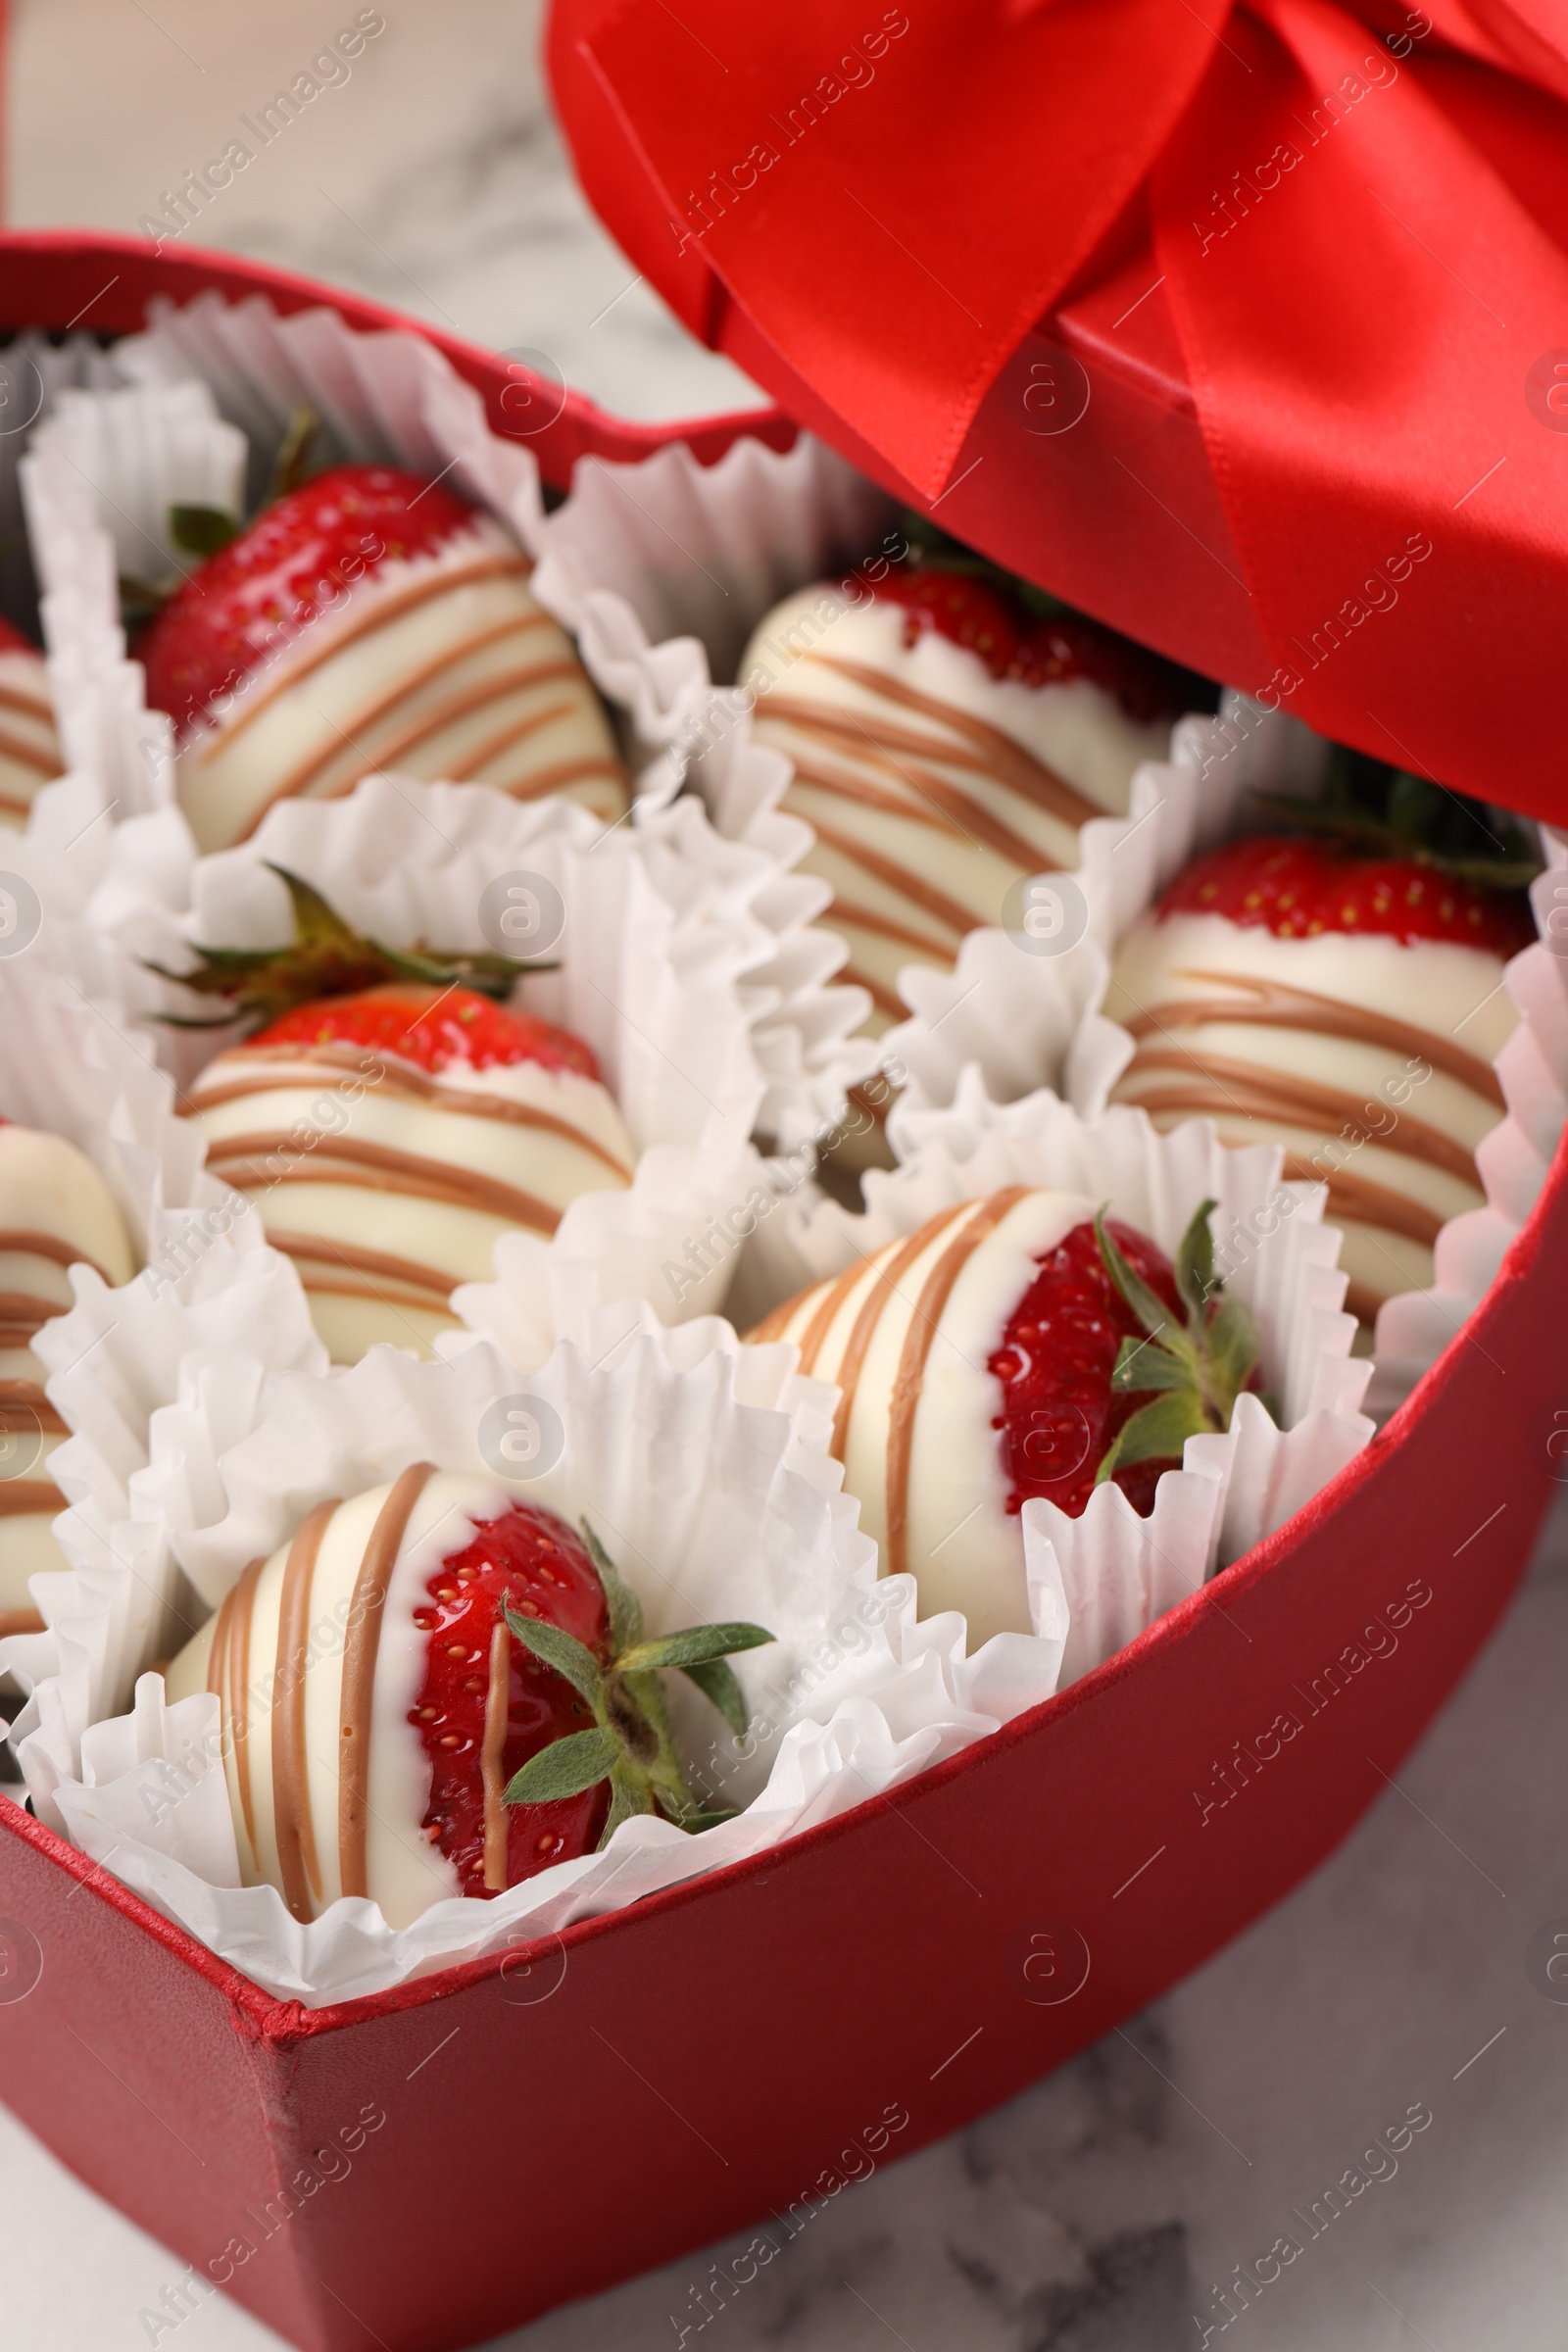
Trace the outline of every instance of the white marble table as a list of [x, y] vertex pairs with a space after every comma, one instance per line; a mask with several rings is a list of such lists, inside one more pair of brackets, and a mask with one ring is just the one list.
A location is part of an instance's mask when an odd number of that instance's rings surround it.
[[[1442, 1721], [1348, 1844], [1294, 1898], [1149, 2014], [975, 2129], [849, 2191], [714, 2321], [729, 2348], [809, 2345], [813, 2352], [1153, 2352], [1222, 2340], [1260, 2352], [1462, 2351], [1559, 2352], [1568, 2340], [1568, 2015], [1526, 1982], [1525, 1948], [1535, 1928], [1568, 1909], [1568, 1511], [1564, 1511], [1514, 1612]], [[755, 388], [676, 327], [582, 210], [550, 124], [534, 67], [535, 12], [514, 0], [393, 5], [345, 84], [325, 91], [212, 208], [201, 237], [351, 285], [496, 346], [538, 346], [604, 404], [640, 416], [695, 414], [758, 399]], [[356, 13], [304, 0], [13, 0], [8, 209], [15, 222], [83, 221], [125, 230]], [[80, 2188], [0, 2110], [0, 2344], [28, 2352], [93, 2352], [148, 2340], [138, 2316], [172, 2275], [170, 2256]], [[700, 2341], [694, 2293], [722, 2250], [714, 2247], [506, 2340], [520, 2352]], [[1312, 2201], [1415, 2102], [1434, 2118], [1384, 2178], [1312, 2237]], [[1210, 2290], [1288, 2233], [1303, 2250], [1223, 2332]], [[259, 2352], [278, 2339], [217, 2300], [179, 2328], [180, 2352]]]
[[222, 246], [359, 291], [489, 347], [545, 349], [568, 380], [619, 414], [640, 417], [686, 416], [760, 404], [763, 396], [726, 361], [703, 350], [675, 323], [588, 213], [569, 175], [539, 81], [537, 0], [387, 0], [382, 31], [265, 147], [254, 128], [259, 111], [361, 13], [355, 0], [13, 0], [7, 98], [7, 220], [14, 225], [77, 222], [133, 234], [182, 177], [237, 137], [257, 153], [184, 234], [184, 242]]

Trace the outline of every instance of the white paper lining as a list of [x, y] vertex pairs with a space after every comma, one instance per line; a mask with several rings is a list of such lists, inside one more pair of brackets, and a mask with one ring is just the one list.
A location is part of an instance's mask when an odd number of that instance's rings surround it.
[[[486, 1904], [450, 1899], [395, 1934], [368, 1900], [348, 1898], [302, 1927], [271, 1888], [240, 1889], [210, 1696], [165, 1708], [160, 1678], [143, 1678], [131, 1716], [93, 1724], [85, 1675], [45, 1682], [23, 1722], [21, 1751], [37, 1811], [137, 1891], [272, 1992], [316, 2005], [354, 1997], [610, 1910], [755, 1852], [906, 1780], [1051, 1694], [1055, 1686], [1066, 1612], [1042, 1610], [1042, 1637], [1001, 1636], [968, 1659], [961, 1616], [917, 1621], [912, 1579], [876, 1582], [873, 1550], [823, 1448], [831, 1392], [796, 1377], [787, 1348], [741, 1351], [719, 1325], [704, 1333], [647, 1334], [598, 1369], [565, 1344], [528, 1385], [560, 1413], [566, 1445], [559, 1464], [519, 1492], [570, 1519], [588, 1512], [645, 1603], [651, 1633], [720, 1614], [766, 1624], [778, 1642], [738, 1660], [757, 1734], [738, 1748], [695, 1694], [677, 1704], [677, 1733], [706, 1793], [747, 1806], [735, 1820], [696, 1839], [646, 1818], [622, 1826], [604, 1854], [564, 1863]], [[386, 1348], [329, 1379], [265, 1371], [257, 1358], [197, 1346], [181, 1366], [176, 1400], [149, 1417], [145, 1465], [126, 1482], [147, 1545], [167, 1545], [211, 1598], [325, 1494], [361, 1492], [419, 1458], [476, 1471], [478, 1426], [488, 1404], [516, 1391], [517, 1371], [487, 1346], [447, 1364], [421, 1364]], [[105, 1341], [122, 1375], [134, 1361], [137, 1336]]]
[[[171, 562], [165, 515], [171, 489], [222, 501], [233, 478], [239, 430], [249, 448], [248, 499], [261, 498], [289, 418], [305, 404], [322, 420], [321, 454], [335, 462], [388, 461], [435, 475], [498, 515], [531, 553], [544, 547], [544, 514], [535, 460], [527, 442], [491, 433], [481, 398], [427, 342], [405, 332], [358, 333], [325, 309], [279, 318], [260, 297], [231, 306], [209, 292], [182, 309], [155, 300], [149, 329], [113, 347], [119, 391], [79, 396], [43, 429], [23, 467], [29, 523], [48, 588], [44, 616], [53, 660], [70, 690], [68, 749], [94, 780], [117, 821], [169, 808], [172, 799], [172, 737], [166, 718], [145, 709], [141, 667], [125, 660], [115, 587], [116, 537]], [[872, 1065], [865, 1042], [848, 1040], [865, 1010], [858, 992], [827, 985], [843, 958], [842, 942], [810, 926], [827, 898], [824, 886], [789, 871], [810, 840], [806, 827], [788, 819], [723, 830], [767, 863], [767, 881], [753, 893], [752, 912], [773, 945], [749, 972], [747, 1007], [766, 1087], [760, 1117], [764, 1133], [795, 1138], [833, 1116], [849, 1086]], [[773, 486], [772, 514], [807, 565], [886, 504], [839, 461], [820, 451]], [[632, 710], [584, 646], [590, 671], [622, 715], [634, 763], [650, 749]], [[741, 573], [765, 598], [768, 582], [745, 555], [745, 502], [736, 519], [738, 576], [730, 601], [741, 611]], [[766, 470], [759, 445], [740, 444], [723, 478]], [[810, 473], [811, 497], [791, 519], [803, 466]], [[690, 662], [680, 656], [654, 663], [683, 677]], [[684, 710], [687, 689], [668, 688]]]

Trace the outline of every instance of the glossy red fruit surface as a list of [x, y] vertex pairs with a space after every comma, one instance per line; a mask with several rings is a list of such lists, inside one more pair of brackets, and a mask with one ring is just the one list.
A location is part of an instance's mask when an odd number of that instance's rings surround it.
[[[1117, 1291], [1102, 1258], [1093, 1223], [1085, 1221], [1038, 1261], [1039, 1271], [1010, 1316], [987, 1367], [1004, 1385], [1004, 1410], [992, 1423], [1001, 1433], [1001, 1462], [1009, 1485], [1007, 1510], [1016, 1513], [1029, 1498], [1043, 1496], [1075, 1518], [1089, 1501], [1100, 1463], [1123, 1426], [1149, 1399], [1148, 1395], [1112, 1393], [1111, 1376], [1123, 1338], [1144, 1339], [1143, 1326]], [[1169, 1260], [1150, 1239], [1120, 1223], [1107, 1219], [1106, 1230], [1132, 1267], [1170, 1309], [1173, 1331], [1185, 1323]], [[1138, 1462], [1113, 1473], [1113, 1480], [1142, 1515], [1152, 1512], [1157, 1477], [1180, 1463], [1162, 1459]]]
[[1031, 610], [1024, 598], [999, 584], [935, 565], [912, 564], [893, 564], [873, 591], [878, 598], [900, 604], [906, 612], [905, 644], [912, 646], [924, 630], [933, 630], [978, 655], [998, 680], [1011, 679], [1036, 689], [1085, 678], [1110, 694], [1133, 719], [1143, 722], [1177, 712], [1183, 702], [1168, 664], [1084, 615], [1064, 612], [1044, 617]]
[[397, 1056], [434, 1074], [460, 1066], [479, 1070], [530, 1061], [598, 1080], [599, 1066], [590, 1048], [569, 1032], [533, 1016], [499, 1004], [480, 993], [459, 987], [444, 989], [416, 983], [390, 982], [366, 990], [294, 1007], [245, 1042], [248, 1048], [344, 1044]]
[[[429, 1603], [416, 1612], [415, 1623], [427, 1639], [423, 1679], [411, 1716], [431, 1766], [431, 1792], [421, 1828], [458, 1871], [463, 1893], [481, 1898], [492, 1892], [485, 1885], [482, 1758], [492, 1642], [506, 1596], [514, 1612], [563, 1628], [606, 1662], [609, 1627], [603, 1587], [582, 1543], [564, 1523], [541, 1507], [520, 1504], [478, 1527], [470, 1543], [448, 1557], [428, 1581]], [[592, 1727], [590, 1711], [566, 1679], [528, 1654], [509, 1633], [509, 1691], [506, 1739], [501, 1761], [503, 1784], [552, 1741]], [[608, 1815], [611, 1789], [607, 1780], [571, 1799], [507, 1808], [507, 1882], [512, 1886], [556, 1863], [594, 1850]]]
[[355, 582], [389, 561], [427, 555], [474, 524], [474, 512], [444, 488], [416, 475], [387, 466], [348, 466], [320, 473], [266, 508], [253, 523], [192, 572], [143, 631], [134, 649], [147, 673], [147, 702], [186, 728], [221, 695], [232, 693], [274, 649], [345, 597]]
[[1335, 843], [1264, 835], [1227, 844], [1195, 860], [1178, 875], [1157, 907], [1161, 918], [1179, 912], [1219, 914], [1237, 925], [1263, 927], [1280, 937], [1373, 934], [1410, 943], [1441, 940], [1475, 947], [1507, 958], [1537, 936], [1527, 900], [1521, 892], [1488, 890], [1451, 878], [1435, 866], [1410, 858], [1361, 857]]

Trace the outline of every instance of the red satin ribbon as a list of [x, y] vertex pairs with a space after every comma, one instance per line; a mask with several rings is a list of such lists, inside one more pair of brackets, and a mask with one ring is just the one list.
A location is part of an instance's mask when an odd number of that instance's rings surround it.
[[1378, 0], [1039, 0], [798, 1], [748, 22], [730, 0], [557, 0], [552, 35], [556, 87], [588, 191], [640, 267], [695, 329], [711, 337], [726, 293], [856, 439], [927, 497], [943, 494], [985, 393], [1030, 327], [1148, 242], [1170, 310], [1240, 571], [1260, 674], [1235, 678], [1332, 734], [1533, 813], [1568, 815], [1557, 689], [1568, 561], [1568, 26], [1559, 0], [1432, 0], [1423, 12]]

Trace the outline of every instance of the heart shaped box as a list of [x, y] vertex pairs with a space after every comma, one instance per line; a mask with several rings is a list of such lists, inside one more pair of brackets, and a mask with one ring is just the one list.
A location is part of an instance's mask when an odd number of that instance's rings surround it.
[[[1528, 1559], [1568, 1428], [1558, 1335], [1544, 1302], [1568, 1296], [1568, 1152], [1563, 1152], [1482, 1306], [1370, 1446], [1273, 1538], [1062, 1694], [910, 1784], [760, 1857], [602, 1919], [376, 1996], [312, 2012], [270, 1997], [10, 1801], [0, 1798], [0, 2093], [78, 2176], [261, 2319], [309, 2352], [437, 2352], [472, 2342], [765, 2218], [780, 2246], [863, 2160], [853, 2143], [905, 2154], [1008, 2097], [1158, 1994], [1260, 1915], [1327, 1855], [1382, 1788], [1491, 1632]], [[138, 328], [150, 294], [264, 293], [285, 313], [324, 302], [362, 329], [415, 324], [372, 306], [233, 259], [80, 234], [0, 237], [0, 328], [79, 323], [109, 334]], [[745, 431], [785, 447], [795, 428], [776, 412], [672, 427], [628, 426], [570, 395], [536, 446], [546, 477], [564, 484], [579, 454], [631, 459], [677, 438], [710, 463]], [[507, 364], [418, 326], [483, 394], [504, 430]], [[434, 2215], [463, 2217], [455, 2261], [432, 2257]], [[174, 2278], [162, 2317], [192, 2309], [205, 2290]]]

